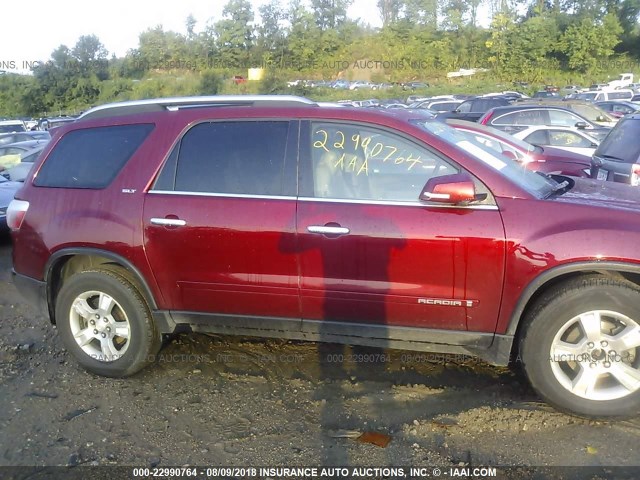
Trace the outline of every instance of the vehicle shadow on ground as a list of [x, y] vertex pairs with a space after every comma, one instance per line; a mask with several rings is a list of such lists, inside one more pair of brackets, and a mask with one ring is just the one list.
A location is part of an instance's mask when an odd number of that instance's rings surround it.
[[[265, 406], [274, 398], [281, 402], [286, 420], [300, 419], [303, 425], [314, 425], [308, 434], [319, 439], [318, 459], [322, 466], [352, 465], [360, 444], [356, 437], [365, 432], [375, 433], [374, 440], [406, 441], [418, 425], [445, 429], [457, 423], [456, 416], [479, 408], [550, 409], [539, 401], [524, 379], [512, 369], [494, 367], [469, 358], [462, 360], [450, 356], [385, 349], [357, 348], [342, 345], [268, 340], [195, 334], [181, 334], [159, 353], [168, 358], [189, 359], [193, 362], [160, 362], [138, 375], [150, 378], [188, 378], [192, 389], [214, 383], [219, 392], [245, 382], [253, 395], [262, 393], [267, 399]], [[445, 434], [436, 432], [425, 441], [433, 448], [446, 450]], [[466, 452], [448, 452], [457, 461], [468, 461]], [[384, 450], [377, 450], [376, 460], [385, 459]], [[393, 457], [387, 456], [387, 464], [393, 464]], [[246, 410], [239, 404], [238, 411]]]

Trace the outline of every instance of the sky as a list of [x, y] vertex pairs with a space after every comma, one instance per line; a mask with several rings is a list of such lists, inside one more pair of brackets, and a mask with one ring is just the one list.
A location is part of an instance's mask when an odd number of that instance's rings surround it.
[[[189, 14], [193, 14], [197, 21], [195, 31], [203, 30], [208, 19], [220, 20], [226, 0], [108, 0], [100, 3], [84, 0], [32, 0], [25, 4], [14, 2], [3, 6], [0, 30], [0, 70], [23, 74], [30, 61], [49, 61], [51, 52], [62, 44], [72, 48], [80, 36], [95, 34], [111, 54], [121, 57], [130, 49], [138, 47], [138, 35], [146, 29], [161, 25], [166, 29], [186, 34], [185, 21]], [[375, 27], [381, 24], [375, 0], [354, 0], [348, 13], [351, 18], [359, 18]], [[254, 4], [254, 13], [265, 0], [250, 0]]]

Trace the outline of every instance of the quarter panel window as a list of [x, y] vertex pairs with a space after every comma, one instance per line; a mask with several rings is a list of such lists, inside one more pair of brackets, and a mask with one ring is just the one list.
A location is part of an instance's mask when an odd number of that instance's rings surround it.
[[[242, 121], [238, 122], [211, 122], [198, 124], [190, 129], [181, 140], [175, 173], [175, 191], [261, 195], [281, 195], [283, 188], [283, 173], [289, 123], [281, 121]], [[170, 175], [165, 175], [164, 170], [158, 179], [164, 188]], [[171, 161], [164, 168], [172, 168]]]
[[126, 125], [91, 128], [75, 130], [68, 133], [59, 141], [42, 166], [34, 182], [35, 186], [50, 187], [94, 189], [105, 188], [112, 181], [154, 128], [153, 124], [134, 124]]
[[425, 183], [432, 177], [457, 173], [459, 169], [428, 150], [405, 139], [388, 132], [361, 126], [314, 123], [311, 129], [311, 156], [313, 183], [313, 197], [325, 198], [384, 201], [401, 201], [416, 202]]

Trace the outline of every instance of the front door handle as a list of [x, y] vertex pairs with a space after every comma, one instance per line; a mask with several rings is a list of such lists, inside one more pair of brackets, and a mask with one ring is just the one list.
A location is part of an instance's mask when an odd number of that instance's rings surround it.
[[316, 233], [326, 235], [346, 235], [350, 233], [350, 231], [348, 228], [339, 226], [315, 225], [312, 225], [307, 227], [307, 231], [311, 233]]
[[154, 225], [173, 227], [185, 226], [187, 221], [183, 220], [174, 218], [151, 218], [150, 222]]

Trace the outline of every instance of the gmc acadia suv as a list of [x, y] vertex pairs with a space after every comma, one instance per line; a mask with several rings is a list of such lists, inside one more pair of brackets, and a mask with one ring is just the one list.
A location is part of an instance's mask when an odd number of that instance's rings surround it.
[[97, 107], [73, 123], [58, 129], [8, 209], [8, 224], [12, 230], [15, 285], [52, 320], [72, 355], [90, 372], [115, 377], [131, 375], [150, 363], [160, 348], [162, 336], [180, 329], [473, 355], [500, 366], [520, 360], [535, 390], [558, 408], [585, 416], [610, 417], [634, 415], [640, 408], [640, 255], [639, 190], [622, 184], [533, 173], [444, 124], [400, 112], [390, 114], [363, 109], [321, 107], [306, 99], [284, 97], [208, 97], [138, 101]]

